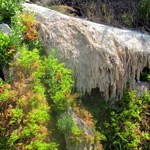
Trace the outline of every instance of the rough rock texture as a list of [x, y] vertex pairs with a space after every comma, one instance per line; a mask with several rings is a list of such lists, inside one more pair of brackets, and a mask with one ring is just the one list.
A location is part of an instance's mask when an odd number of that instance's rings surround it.
[[139, 94], [139, 95], [145, 92], [146, 90], [147, 92], [150, 88], [150, 83], [146, 82], [143, 82], [139, 81], [135, 83], [135, 90], [139, 92], [136, 93]]
[[[71, 142], [72, 141], [68, 139], [68, 136], [70, 135], [65, 135], [66, 145], [66, 149], [69, 150], [97, 150], [97, 146], [96, 143], [94, 144], [95, 143], [91, 144], [84, 136], [81, 141], [83, 141], [79, 144], [76, 144], [76, 145]], [[66, 112], [67, 114], [67, 115], [71, 116], [74, 122], [78, 127], [80, 130], [84, 132], [87, 137], [91, 137], [95, 138], [95, 135], [91, 128], [80, 118], [76, 116], [76, 115], [71, 108]]]
[[36, 20], [39, 24], [38, 29], [39, 37], [41, 41], [42, 41], [48, 55], [53, 47], [56, 49], [56, 53], [59, 60], [65, 62], [67, 66], [73, 70], [73, 77], [75, 81], [75, 88], [83, 94], [86, 92], [90, 93], [92, 88], [98, 88], [103, 94], [106, 100], [113, 98], [121, 98], [124, 89], [128, 85], [134, 89], [136, 83], [140, 78], [140, 74], [145, 67], [150, 68], [150, 36], [145, 34], [129, 30], [120, 29], [95, 23], [80, 19], [72, 17], [67, 16], [46, 8], [38, 6], [34, 4], [25, 4], [25, 10], [31, 11], [35, 12]]
[[9, 26], [8, 25], [3, 23], [4, 24], [0, 24], [0, 30], [4, 33], [8, 35], [12, 34], [11, 33], [11, 30]]

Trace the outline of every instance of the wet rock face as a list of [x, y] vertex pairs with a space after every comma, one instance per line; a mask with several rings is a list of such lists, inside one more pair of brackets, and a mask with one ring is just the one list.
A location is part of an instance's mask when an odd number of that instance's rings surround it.
[[107, 100], [113, 98], [119, 98], [123, 95], [123, 90], [128, 86], [135, 90], [136, 84], [140, 79], [140, 74], [145, 67], [150, 68], [150, 36], [139, 32], [135, 32], [130, 30], [125, 30], [103, 25], [102, 24], [98, 24], [85, 20], [67, 16], [46, 8], [38, 6], [34, 4], [25, 4], [25, 10], [34, 12], [36, 17], [36, 21], [38, 24], [38, 29], [39, 37], [42, 42], [47, 54], [49, 54], [52, 48], [56, 48], [56, 54], [59, 60], [65, 63], [67, 67], [71, 68], [73, 73], [73, 77], [75, 82], [75, 86], [80, 93], [83, 94], [86, 92], [90, 93], [93, 88], [98, 88], [101, 93], [103, 93], [103, 97]]

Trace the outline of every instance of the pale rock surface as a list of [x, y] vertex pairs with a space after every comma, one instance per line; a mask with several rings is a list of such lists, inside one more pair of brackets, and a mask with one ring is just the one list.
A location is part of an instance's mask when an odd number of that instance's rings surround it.
[[8, 35], [12, 34], [11, 33], [11, 30], [9, 26], [7, 24], [3, 23], [1, 24], [0, 25], [0, 30], [4, 33]]
[[113, 27], [95, 23], [81, 19], [67, 16], [59, 13], [55, 11], [33, 4], [24, 4], [26, 11], [33, 11], [36, 17], [36, 21], [38, 24], [38, 29], [39, 37], [42, 42], [47, 54], [49, 54], [52, 48], [56, 48], [56, 54], [60, 61], [65, 62], [67, 67], [71, 68], [73, 72], [73, 76], [75, 83], [75, 88], [83, 94], [86, 92], [90, 93], [92, 88], [98, 88], [103, 93], [105, 100], [113, 98], [119, 98], [122, 96], [123, 92], [127, 85], [135, 90], [136, 81], [139, 81], [142, 70], [146, 67], [150, 68], [150, 36], [142, 33], [129, 30], [115, 28]]
[[80, 144], [75, 144], [71, 142], [71, 139], [70, 141], [68, 137], [70, 136], [67, 134], [65, 135], [66, 145], [66, 149], [69, 150], [97, 150], [97, 144], [93, 142], [92, 144], [89, 142], [87, 138], [89, 137], [93, 137], [94, 140], [95, 138], [95, 134], [91, 128], [91, 127], [88, 126], [82, 119], [77, 116], [71, 108], [69, 108], [67, 112], [64, 112], [69, 116], [71, 116], [74, 122], [77, 126], [86, 136], [87, 137], [82, 137], [81, 142]]

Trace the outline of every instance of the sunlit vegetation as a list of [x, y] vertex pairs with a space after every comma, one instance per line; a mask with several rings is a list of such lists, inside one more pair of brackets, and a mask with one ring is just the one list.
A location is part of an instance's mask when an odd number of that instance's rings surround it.
[[[79, 99], [77, 93], [73, 93], [73, 86], [72, 73], [70, 69], [65, 68], [65, 64], [57, 62], [59, 61], [55, 57], [55, 50], [53, 50], [49, 56], [43, 55], [43, 49], [38, 39], [38, 35], [36, 29], [36, 25], [33, 13], [23, 13], [21, 5], [23, 1], [12, 0], [8, 1], [0, 0], [0, 23], [7, 22], [11, 29], [11, 34], [7, 35], [0, 31], [0, 65], [9, 68], [8, 76], [8, 80], [5, 81], [0, 78], [0, 149], [5, 150], [9, 149], [14, 150], [53, 150], [62, 149], [60, 144], [53, 134], [64, 135], [68, 135], [68, 139], [74, 144], [80, 144], [84, 137], [91, 145], [95, 143], [102, 143], [104, 149], [109, 150], [118, 150], [146, 150], [150, 149], [149, 141], [150, 141], [150, 93], [147, 91], [140, 95], [133, 91], [129, 91], [125, 93], [123, 98], [112, 106], [107, 102], [100, 103], [94, 102], [89, 99]], [[74, 122], [72, 117], [67, 114], [67, 110], [71, 108], [73, 110], [77, 117], [81, 118], [94, 132], [95, 136], [86, 135]], [[142, 80], [149, 82], [149, 70], [141, 74]], [[96, 149], [101, 150], [102, 146], [100, 144]], [[141, 10], [146, 6], [141, 4]], [[144, 14], [149, 18], [149, 12]], [[143, 3], [148, 3], [147, 1], [143, 1]]]

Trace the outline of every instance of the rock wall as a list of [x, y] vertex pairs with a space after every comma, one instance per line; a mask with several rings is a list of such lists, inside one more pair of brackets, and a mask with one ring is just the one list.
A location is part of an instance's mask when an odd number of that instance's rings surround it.
[[135, 89], [136, 80], [138, 82], [140, 78], [140, 74], [145, 67], [150, 68], [150, 37], [149, 35], [129, 30], [115, 28], [113, 27], [95, 23], [77, 18], [67, 16], [46, 8], [32, 4], [24, 4], [25, 8], [24, 10], [34, 12], [36, 17], [36, 21], [38, 24], [38, 29], [39, 37], [42, 42], [47, 54], [49, 54], [52, 48], [56, 48], [56, 54], [60, 61], [65, 62], [66, 66], [72, 69], [73, 73], [73, 77], [75, 82], [75, 86], [80, 93], [83, 94], [86, 92], [90, 93], [93, 88], [98, 88], [103, 93], [105, 100], [113, 98], [119, 98], [122, 96], [123, 92], [127, 85], [133, 89]]

